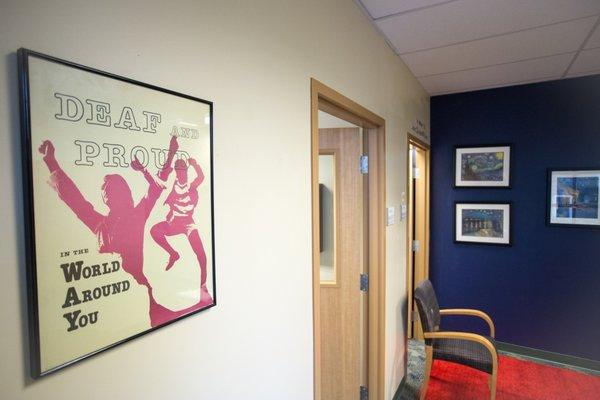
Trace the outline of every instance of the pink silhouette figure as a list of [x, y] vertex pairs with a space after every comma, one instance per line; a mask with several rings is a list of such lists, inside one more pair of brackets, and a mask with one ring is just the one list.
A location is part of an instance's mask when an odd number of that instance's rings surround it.
[[[193, 218], [193, 213], [198, 202], [198, 188], [204, 179], [204, 174], [195, 159], [189, 157], [188, 164], [195, 170], [196, 178], [190, 183], [188, 179], [188, 165], [183, 159], [178, 159], [175, 163], [176, 179], [171, 190], [164, 203], [170, 208], [165, 221], [159, 222], [151, 228], [151, 234], [156, 243], [162, 247], [170, 256], [165, 270], [170, 270], [180, 257], [179, 253], [168, 243], [167, 236], [172, 236], [185, 234], [197, 258], [201, 274], [201, 290], [203, 296], [210, 296], [206, 288], [206, 267], [207, 259], [203, 244]], [[169, 162], [158, 176], [165, 181], [172, 170]]]
[[[152, 327], [158, 326], [188, 313], [192, 312], [212, 303], [212, 298], [201, 295], [200, 302], [183, 310], [173, 311], [157, 303], [154, 297], [152, 287], [143, 272], [143, 245], [145, 224], [153, 208], [163, 189], [143, 166], [137, 158], [130, 163], [133, 170], [141, 172], [148, 183], [148, 191], [136, 206], [130, 188], [122, 175], [110, 174], [105, 176], [101, 189], [102, 199], [109, 209], [108, 215], [104, 215], [96, 211], [91, 203], [85, 199], [75, 184], [59, 165], [55, 157], [55, 148], [51, 141], [45, 140], [38, 149], [50, 172], [49, 183], [58, 194], [60, 198], [74, 213], [97, 237], [100, 253], [115, 253], [121, 256], [123, 270], [131, 275], [138, 284], [147, 287], [149, 299], [149, 314]], [[178, 148], [176, 138], [172, 136], [167, 159], [171, 161]], [[169, 165], [165, 164], [163, 170]]]

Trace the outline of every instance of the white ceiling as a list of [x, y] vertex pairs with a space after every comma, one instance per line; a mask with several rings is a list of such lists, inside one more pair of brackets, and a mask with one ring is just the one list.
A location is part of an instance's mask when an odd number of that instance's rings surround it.
[[435, 95], [587, 75], [600, 73], [600, 0], [355, 0], [395, 51], [431, 95]]

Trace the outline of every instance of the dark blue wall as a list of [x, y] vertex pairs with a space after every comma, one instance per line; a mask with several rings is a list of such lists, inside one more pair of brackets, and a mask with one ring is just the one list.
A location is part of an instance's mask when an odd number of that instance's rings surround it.
[[[588, 77], [433, 97], [431, 101], [432, 171], [430, 274], [442, 308], [458, 307], [483, 309], [495, 320], [498, 341], [600, 361], [600, 230], [581, 228], [549, 227], [545, 224], [547, 167], [600, 167], [600, 75]], [[453, 189], [454, 145], [514, 143], [512, 189]], [[454, 201], [513, 201], [513, 247], [453, 244]], [[453, 317], [442, 324], [444, 329], [472, 329], [483, 331], [483, 325], [466, 317]]]

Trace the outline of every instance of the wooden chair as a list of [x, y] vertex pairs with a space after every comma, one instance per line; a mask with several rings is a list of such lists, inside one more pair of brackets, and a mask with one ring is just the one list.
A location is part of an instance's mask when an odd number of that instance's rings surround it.
[[[424, 335], [426, 360], [423, 384], [421, 388], [420, 399], [425, 399], [433, 360], [437, 359], [452, 362], [471, 367], [490, 374], [489, 385], [492, 400], [495, 400], [498, 368], [498, 356], [494, 340], [495, 328], [491, 318], [482, 311], [470, 309], [448, 309], [440, 310], [432, 284], [428, 279], [420, 283], [413, 293], [418, 310]], [[442, 315], [465, 315], [479, 317], [486, 321], [490, 329], [490, 338], [476, 334], [463, 332], [440, 331], [439, 327]]]

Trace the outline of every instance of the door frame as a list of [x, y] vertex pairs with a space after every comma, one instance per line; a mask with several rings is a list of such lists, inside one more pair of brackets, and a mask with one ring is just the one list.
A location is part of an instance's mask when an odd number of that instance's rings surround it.
[[423, 174], [426, 189], [425, 198], [425, 238], [421, 246], [422, 251], [425, 251], [425, 277], [429, 279], [430, 222], [430, 181], [431, 159], [430, 154], [431, 150], [429, 145], [410, 133], [407, 133], [407, 177], [406, 181], [407, 187], [407, 199], [408, 207], [406, 229], [406, 260], [407, 304], [407, 339], [413, 338], [413, 306], [414, 302], [413, 295], [413, 270], [412, 266], [413, 260], [412, 241], [414, 240], [413, 235], [413, 227], [414, 223], [413, 216], [413, 184], [412, 179], [413, 174], [410, 155], [410, 149], [411, 145], [419, 148], [426, 153], [425, 159], [426, 169]]
[[[364, 150], [369, 157], [369, 170], [365, 193], [368, 198], [364, 205], [367, 219], [365, 237], [367, 241], [369, 282], [368, 311], [368, 381], [369, 398], [376, 400], [384, 400], [385, 350], [385, 303], [386, 289], [385, 222], [386, 187], [385, 180], [385, 120], [362, 106], [315, 79], [311, 77], [311, 175], [312, 197], [312, 264], [313, 286], [313, 326], [314, 348], [314, 400], [321, 400], [321, 334], [320, 301], [319, 204], [318, 169], [319, 141], [318, 113], [320, 109], [364, 128]], [[358, 290], [359, 277], [357, 277], [357, 294]]]

